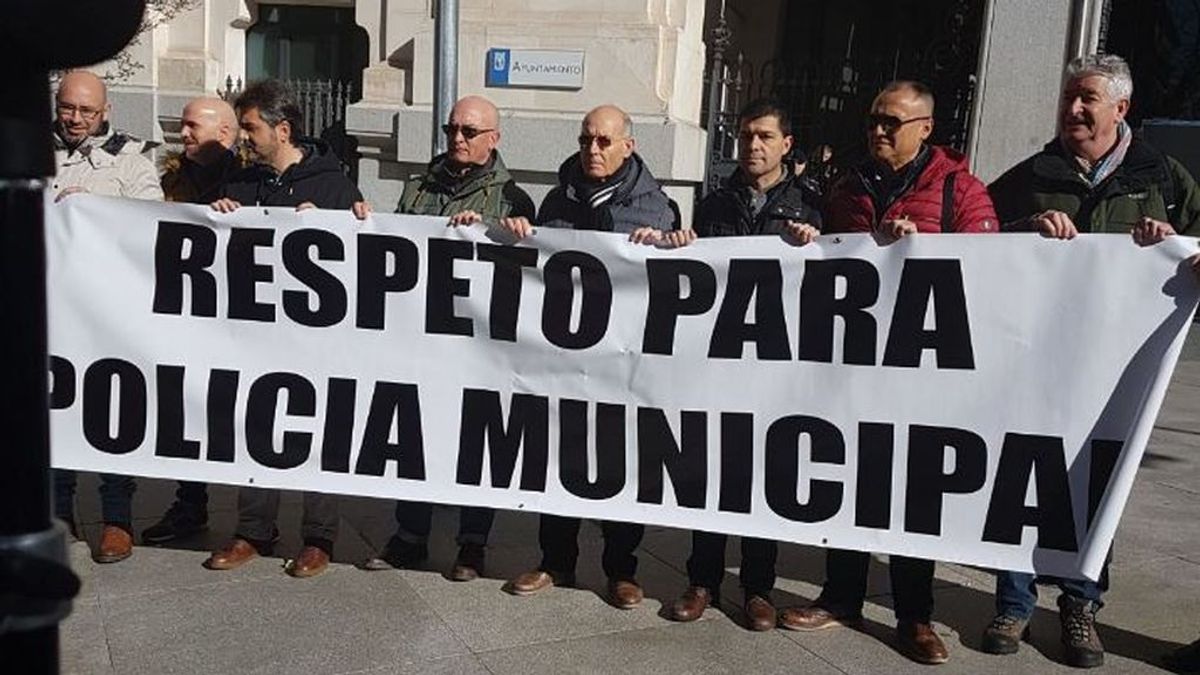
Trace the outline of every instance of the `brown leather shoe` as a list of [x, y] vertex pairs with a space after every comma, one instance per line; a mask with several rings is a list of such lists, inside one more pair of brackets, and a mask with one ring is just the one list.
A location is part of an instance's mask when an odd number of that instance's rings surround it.
[[119, 562], [131, 556], [132, 552], [132, 535], [127, 530], [115, 525], [104, 525], [99, 546], [93, 556], [95, 562], [105, 564]]
[[257, 549], [247, 540], [235, 537], [219, 550], [213, 552], [208, 559], [204, 562], [204, 566], [213, 570], [232, 570], [259, 556]]
[[779, 615], [777, 624], [784, 628], [797, 631], [814, 631], [841, 626], [856, 626], [861, 624], [862, 617], [860, 613], [844, 613], [815, 604], [808, 607], [784, 609]]
[[641, 586], [634, 579], [610, 579], [608, 585], [608, 598], [611, 604], [620, 609], [634, 609], [642, 603], [644, 596]]
[[310, 545], [303, 547], [297, 557], [288, 564], [286, 572], [295, 578], [305, 578], [315, 576], [325, 571], [329, 565], [330, 559], [329, 555], [319, 547]]
[[748, 627], [754, 631], [766, 631], [774, 629], [777, 624], [777, 613], [775, 608], [767, 598], [759, 595], [750, 595], [746, 600], [744, 607]]
[[565, 586], [573, 585], [573, 579], [561, 577], [556, 578], [552, 573], [542, 570], [534, 570], [524, 573], [511, 580], [506, 589], [512, 594], [519, 596], [531, 596], [556, 585]]
[[929, 665], [936, 665], [946, 663], [949, 659], [949, 654], [945, 645], [929, 623], [901, 622], [897, 627], [897, 639], [899, 651], [905, 656], [916, 662]]
[[712, 596], [707, 588], [700, 586], [690, 586], [672, 605], [670, 617], [675, 621], [686, 622], [694, 621], [700, 618], [706, 609], [712, 602]]
[[450, 573], [450, 580], [462, 582], [475, 580], [483, 574], [485, 559], [485, 547], [475, 544], [464, 544], [460, 548]]

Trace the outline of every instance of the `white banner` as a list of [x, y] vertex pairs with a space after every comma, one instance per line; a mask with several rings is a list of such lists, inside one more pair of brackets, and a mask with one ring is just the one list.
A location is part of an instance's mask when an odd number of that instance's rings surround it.
[[52, 455], [57, 467], [147, 476], [486, 506], [682, 527], [1094, 579], [1107, 552], [1197, 302], [1197, 284], [1185, 260], [1197, 240], [1181, 237], [1140, 249], [1125, 236], [1083, 236], [1065, 243], [1030, 235], [916, 236], [885, 246], [866, 236], [825, 236], [802, 248], [773, 237], [721, 238], [670, 251], [632, 244], [620, 235], [543, 230], [517, 246], [492, 241], [482, 227], [447, 229], [442, 219], [376, 215], [361, 225], [349, 213], [248, 208], [226, 216], [202, 207], [78, 196], [48, 207]]

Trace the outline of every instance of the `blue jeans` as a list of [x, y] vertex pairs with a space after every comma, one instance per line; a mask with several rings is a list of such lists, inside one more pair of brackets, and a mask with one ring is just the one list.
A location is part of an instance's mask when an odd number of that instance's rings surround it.
[[996, 615], [1005, 615], [1027, 620], [1032, 616], [1037, 601], [1037, 583], [1057, 586], [1065, 596], [1091, 601], [1097, 610], [1103, 606], [1102, 595], [1108, 588], [1108, 564], [1106, 560], [1098, 582], [1087, 580], [1071, 579], [1047, 576], [1036, 577], [1030, 573], [1003, 571], [997, 572], [996, 597]]

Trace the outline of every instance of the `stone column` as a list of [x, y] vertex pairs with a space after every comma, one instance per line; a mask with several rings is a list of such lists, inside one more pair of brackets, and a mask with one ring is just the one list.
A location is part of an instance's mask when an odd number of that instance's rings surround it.
[[1071, 0], [990, 0], [985, 19], [985, 39], [981, 49], [979, 86], [969, 150], [973, 170], [985, 183], [993, 180], [1010, 167], [1037, 151], [1055, 135], [1057, 106], [1061, 77], [1070, 40]]

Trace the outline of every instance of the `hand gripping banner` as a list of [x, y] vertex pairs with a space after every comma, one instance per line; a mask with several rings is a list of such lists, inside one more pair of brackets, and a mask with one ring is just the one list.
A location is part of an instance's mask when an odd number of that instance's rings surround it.
[[447, 228], [443, 219], [378, 215], [360, 224], [349, 213], [252, 208], [221, 215], [204, 207], [78, 196], [48, 207], [52, 455], [59, 468], [513, 509], [671, 526], [1069, 576], [1098, 576], [1197, 302], [1197, 282], [1186, 260], [1197, 240], [1179, 237], [1142, 249], [1125, 236], [1093, 234], [1062, 242], [1031, 235], [918, 235], [884, 245], [865, 235], [823, 237], [804, 247], [776, 237], [720, 238], [669, 251], [631, 243], [618, 234], [542, 230], [516, 244], [483, 227]]

